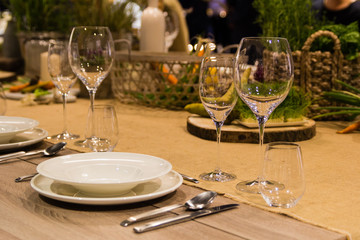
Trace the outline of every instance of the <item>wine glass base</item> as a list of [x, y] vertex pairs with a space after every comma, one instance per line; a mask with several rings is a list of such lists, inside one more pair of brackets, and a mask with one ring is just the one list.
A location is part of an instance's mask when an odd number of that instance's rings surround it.
[[52, 137], [48, 137], [48, 139], [59, 140], [71, 140], [79, 138], [81, 136], [74, 134], [72, 134], [68, 132], [63, 132], [63, 133], [51, 136]]
[[236, 179], [236, 175], [224, 172], [212, 172], [208, 173], [204, 173], [199, 176], [200, 179], [207, 181], [224, 182], [230, 181]]
[[86, 140], [79, 140], [74, 142], [74, 145], [79, 147], [88, 148], [89, 148], [89, 144], [88, 139], [84, 139]]
[[256, 180], [248, 181], [244, 181], [240, 182], [236, 185], [236, 189], [239, 191], [254, 194], [260, 194], [259, 187], [259, 182], [256, 178]]

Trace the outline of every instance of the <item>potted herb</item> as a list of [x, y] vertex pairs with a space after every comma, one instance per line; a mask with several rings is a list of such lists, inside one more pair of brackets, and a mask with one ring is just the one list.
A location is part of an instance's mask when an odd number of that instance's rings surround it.
[[258, 13], [258, 17], [256, 21], [261, 27], [263, 36], [270, 36], [287, 38], [293, 51], [296, 50], [300, 50], [306, 40], [317, 28], [317, 24], [314, 13], [310, 11], [312, 4], [311, 0], [273, 0], [269, 1], [259, 0], [254, 0], [253, 5]]
[[73, 26], [84, 25], [95, 25], [108, 26], [113, 34], [114, 38], [123, 38], [127, 33], [131, 33], [131, 25], [135, 19], [129, 3], [135, 1], [127, 0], [117, 3], [107, 0], [29, 0], [25, 1], [21, 0], [9, 0], [9, 9], [13, 16], [17, 25], [18, 37], [23, 56], [25, 60], [25, 75], [32, 78], [40, 74], [40, 53], [47, 51], [48, 43], [49, 39], [68, 39]]

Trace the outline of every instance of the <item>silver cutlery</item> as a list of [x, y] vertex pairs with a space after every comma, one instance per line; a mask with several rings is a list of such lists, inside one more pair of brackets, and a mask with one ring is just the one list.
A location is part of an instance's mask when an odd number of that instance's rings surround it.
[[137, 233], [140, 233], [160, 228], [178, 223], [187, 221], [191, 220], [195, 218], [202, 217], [208, 215], [217, 213], [237, 207], [240, 204], [229, 204], [225, 205], [217, 206], [216, 207], [205, 209], [199, 210], [194, 212], [186, 213], [175, 216], [160, 220], [150, 222], [144, 225], [138, 227], [134, 227], [134, 231]]
[[168, 206], [153, 210], [133, 216], [121, 222], [120, 225], [125, 227], [136, 222], [154, 217], [164, 213], [181, 207], [185, 207], [186, 209], [193, 210], [198, 210], [202, 209], [206, 207], [213, 202], [214, 199], [217, 195], [217, 193], [212, 191], [206, 191], [208, 192], [203, 192], [194, 197], [183, 204], [176, 204]]
[[15, 180], [15, 182], [21, 182], [30, 180], [39, 173], [35, 173], [33, 174], [28, 175], [17, 177]]
[[198, 183], [200, 182], [196, 179], [191, 177], [184, 174], [180, 174], [182, 173], [179, 174], [183, 177], [183, 179], [197, 184]]
[[67, 143], [65, 142], [59, 142], [45, 149], [41, 150], [32, 151], [28, 152], [22, 151], [8, 154], [2, 155], [0, 157], [0, 162], [18, 157], [30, 156], [38, 154], [42, 154], [45, 156], [50, 156], [54, 155], [58, 152], [64, 148]]

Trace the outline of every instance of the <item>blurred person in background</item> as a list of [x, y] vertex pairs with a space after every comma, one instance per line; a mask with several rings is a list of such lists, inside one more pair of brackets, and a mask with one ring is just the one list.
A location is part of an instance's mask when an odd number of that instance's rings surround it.
[[342, 24], [347, 25], [356, 21], [358, 22], [359, 30], [360, 28], [360, 1], [354, 0], [312, 0], [312, 8], [317, 11], [316, 16], [320, 21], [324, 18], [332, 21], [336, 24]]
[[194, 43], [194, 37], [198, 36], [212, 38], [216, 43], [218, 51], [229, 45], [238, 44], [243, 37], [256, 36], [260, 35], [261, 29], [259, 25], [255, 23], [256, 19], [258, 15], [256, 11], [252, 6], [253, 0], [179, 0], [186, 12], [186, 18], [192, 43]]

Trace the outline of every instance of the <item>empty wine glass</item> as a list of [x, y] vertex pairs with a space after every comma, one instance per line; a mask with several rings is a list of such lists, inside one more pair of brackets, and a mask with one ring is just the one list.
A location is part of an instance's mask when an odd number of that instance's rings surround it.
[[237, 177], [233, 174], [222, 171], [219, 165], [220, 161], [220, 153], [219, 148], [221, 133], [221, 129], [227, 117], [230, 113], [235, 105], [238, 97], [236, 93], [233, 80], [234, 80], [234, 57], [209, 56], [202, 59], [200, 71], [200, 81], [199, 88], [200, 98], [206, 110], [209, 114], [215, 125], [217, 138], [217, 153], [218, 165], [214, 171], [207, 173], [200, 174], [201, 179], [209, 181], [213, 181], [224, 182], [232, 180]]
[[5, 115], [6, 111], [6, 98], [3, 87], [2, 83], [0, 81], [0, 116], [3, 115]]
[[267, 145], [262, 170], [259, 177], [260, 184], [259, 187], [261, 195], [269, 206], [285, 208], [289, 208], [295, 206], [305, 192], [305, 183], [302, 159], [301, 147], [298, 144], [285, 142], [275, 142]]
[[51, 139], [66, 140], [79, 138], [79, 135], [73, 134], [68, 131], [67, 126], [67, 112], [66, 110], [67, 96], [71, 88], [75, 83], [77, 79], [71, 68], [69, 64], [68, 53], [68, 43], [64, 41], [57, 41], [53, 40], [49, 42], [48, 51], [48, 60], [47, 58], [48, 66], [48, 71], [55, 86], [60, 92], [62, 96], [63, 108], [63, 121], [64, 125], [63, 128], [63, 132], [50, 137]]
[[[292, 85], [294, 75], [292, 55], [287, 39], [283, 38], [267, 37], [253, 37], [249, 38], [242, 38], [236, 54], [236, 68], [235, 87], [240, 97], [249, 107], [256, 116], [259, 126], [259, 140], [260, 158], [262, 161], [264, 152], [263, 147], [265, 124], [270, 115], [274, 110], [286, 97]], [[259, 193], [259, 185], [258, 179], [250, 181], [244, 181], [237, 184], [236, 188], [240, 191], [251, 193]]]
[[[90, 96], [90, 109], [93, 110], [95, 96], [97, 89], [101, 83], [108, 75], [112, 66], [114, 58], [114, 44], [111, 32], [108, 27], [96, 26], [82, 26], [80, 27], [74, 27], [71, 32], [69, 44], [69, 58], [71, 67], [73, 71], [86, 87]], [[79, 141], [74, 144], [85, 147], [88, 147], [87, 139], [84, 141]]]
[[119, 137], [117, 116], [114, 107], [111, 105], [94, 105], [94, 109], [89, 108], [87, 130], [85, 135], [87, 139], [92, 139], [89, 142], [89, 147], [92, 151], [99, 152], [110, 152], [114, 149], [117, 144]]

